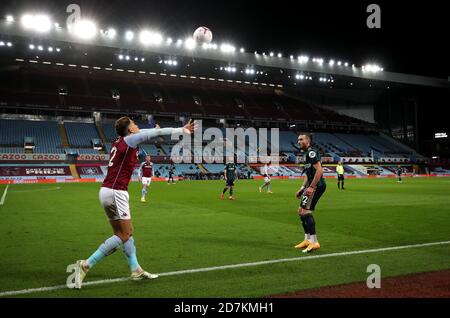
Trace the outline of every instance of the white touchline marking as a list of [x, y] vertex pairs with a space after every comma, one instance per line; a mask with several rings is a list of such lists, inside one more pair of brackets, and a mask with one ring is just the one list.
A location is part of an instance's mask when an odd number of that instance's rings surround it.
[[[398, 246], [382, 248], [344, 252], [326, 254], [300, 257], [278, 259], [244, 263], [193, 269], [184, 270], [162, 273], [157, 274], [161, 277], [212, 271], [255, 266], [279, 263], [283, 263], [297, 261], [301, 261], [324, 258], [344, 256], [361, 254], [382, 252], [405, 249], [450, 244], [450, 241], [443, 241], [439, 242], [434, 242], [421, 244]], [[40, 292], [52, 291], [62, 289], [68, 289], [67, 285], [55, 285], [57, 286], [44, 287], [0, 292], [0, 297], [5, 296], [10, 296]], [[100, 280], [83, 283], [83, 286], [97, 285], [127, 281], [131, 279], [128, 277]]]
[[1, 199], [0, 201], [0, 205], [1, 207], [4, 203], [6, 198], [7, 191], [9, 186], [9, 184], [7, 184]]

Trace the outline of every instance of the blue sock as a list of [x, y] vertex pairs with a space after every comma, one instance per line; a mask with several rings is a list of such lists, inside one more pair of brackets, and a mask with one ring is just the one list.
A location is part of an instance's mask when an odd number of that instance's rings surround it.
[[131, 236], [123, 245], [124, 252], [131, 270], [131, 271], [135, 271], [136, 270], [140, 267], [138, 261], [137, 262], [136, 249], [134, 240], [135, 239]]
[[147, 189], [146, 188], [142, 188], [142, 197], [145, 197], [147, 193]]
[[271, 191], [270, 190], [270, 184], [268, 184], [267, 187], [267, 192]]
[[121, 239], [118, 236], [114, 235], [113, 236], [109, 238], [103, 243], [100, 246], [87, 260], [87, 265], [91, 268], [98, 262], [106, 256], [110, 255], [118, 249], [122, 243]]

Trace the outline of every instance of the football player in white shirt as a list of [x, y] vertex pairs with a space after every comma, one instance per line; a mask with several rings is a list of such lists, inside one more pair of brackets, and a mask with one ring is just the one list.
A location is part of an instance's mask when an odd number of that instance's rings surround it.
[[268, 172], [268, 167], [266, 163], [263, 168], [262, 167], [261, 172], [264, 176], [264, 183], [263, 185], [259, 187], [259, 192], [262, 192], [262, 189], [265, 187], [267, 187], [267, 193], [272, 193], [272, 191], [270, 189], [270, 180], [271, 182], [270, 176]]

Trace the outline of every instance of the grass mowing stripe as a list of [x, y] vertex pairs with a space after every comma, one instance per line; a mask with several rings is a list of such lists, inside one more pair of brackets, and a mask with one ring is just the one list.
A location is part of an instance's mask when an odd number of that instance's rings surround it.
[[0, 206], [2, 206], [4, 204], [7, 192], [9, 185], [10, 184], [7, 184], [1, 199], [0, 202]]
[[[341, 252], [319, 255], [289, 258], [262, 261], [227, 265], [211, 267], [176, 271], [157, 274], [160, 276], [170, 276], [212, 271], [248, 267], [263, 265], [296, 261], [334, 257], [371, 253], [384, 252], [389, 251], [406, 249], [450, 244], [450, 241], [442, 241], [440, 242], [435, 242], [419, 244], [398, 246], [355, 251]], [[21, 290], [0, 292], [0, 297], [34, 293], [41, 292], [52, 291], [67, 288], [67, 285], [57, 285], [57, 286], [34, 288]], [[100, 280], [83, 283], [83, 286], [106, 284], [110, 283], [121, 282], [129, 280], [129, 277], [123, 277], [121, 278]]]
[[23, 190], [16, 190], [11, 193], [18, 193], [33, 192], [50, 191], [60, 190], [62, 188], [60, 187], [56, 187], [52, 188], [37, 189]]

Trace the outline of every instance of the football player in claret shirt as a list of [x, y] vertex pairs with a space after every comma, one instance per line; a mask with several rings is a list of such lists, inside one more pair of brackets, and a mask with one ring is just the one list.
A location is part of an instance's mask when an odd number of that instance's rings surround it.
[[139, 177], [142, 183], [142, 189], [141, 202], [146, 202], [146, 196], [153, 177], [153, 164], [151, 161], [151, 157], [150, 155], [146, 155], [145, 160], [140, 166], [140, 168]]
[[97, 250], [86, 260], [78, 260], [75, 270], [75, 288], [79, 289], [87, 272], [97, 263], [106, 256], [111, 254], [122, 247], [130, 268], [132, 280], [150, 279], [157, 278], [158, 276], [147, 272], [142, 269], [137, 260], [135, 243], [132, 235], [133, 233], [129, 204], [128, 185], [138, 159], [139, 145], [155, 137], [165, 135], [179, 136], [183, 134], [191, 134], [197, 129], [197, 125], [190, 120], [184, 127], [178, 128], [162, 128], [144, 129], [140, 130], [133, 120], [128, 117], [120, 117], [115, 124], [115, 129], [118, 137], [112, 144], [106, 178], [104, 180], [99, 193], [100, 202], [112, 227], [113, 235], [101, 244]]
[[314, 210], [317, 203], [325, 191], [326, 185], [321, 164], [321, 160], [319, 152], [311, 146], [312, 139], [310, 134], [304, 133], [299, 135], [298, 142], [304, 153], [303, 157], [305, 173], [304, 181], [302, 187], [297, 191], [296, 195], [300, 200], [300, 206], [298, 210], [305, 235], [303, 241], [295, 246], [294, 248], [303, 249], [303, 252], [310, 252], [321, 247], [317, 239], [315, 221], [312, 213]]

